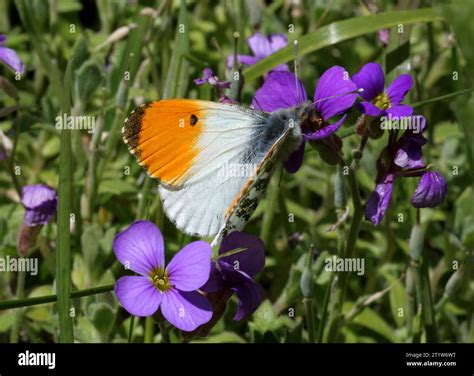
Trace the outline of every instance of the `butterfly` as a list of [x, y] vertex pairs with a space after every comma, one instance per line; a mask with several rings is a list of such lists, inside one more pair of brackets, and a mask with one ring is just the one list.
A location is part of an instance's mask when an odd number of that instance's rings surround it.
[[243, 228], [255, 210], [277, 164], [284, 160], [302, 144], [301, 122], [311, 105], [310, 101], [293, 108], [279, 110], [269, 113], [236, 105], [189, 99], [171, 99], [152, 102], [136, 108], [126, 119], [122, 131], [124, 141], [140, 165], [144, 167], [148, 174], [159, 181], [159, 193], [164, 211], [177, 228], [190, 235], [204, 237], [215, 236], [213, 245], [218, 244], [227, 233]]

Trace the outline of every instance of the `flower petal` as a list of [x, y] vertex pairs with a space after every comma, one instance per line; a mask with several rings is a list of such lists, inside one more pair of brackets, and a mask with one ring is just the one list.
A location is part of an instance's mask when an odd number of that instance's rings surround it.
[[258, 283], [248, 278], [245, 282], [239, 285], [233, 289], [237, 295], [238, 301], [238, 308], [234, 317], [234, 320], [238, 321], [247, 316], [253, 313], [258, 308], [261, 303], [263, 299], [263, 288]]
[[[302, 103], [308, 99], [302, 82], [297, 79], [293, 73], [285, 71], [272, 71], [262, 86], [257, 90], [254, 98], [252, 104], [255, 109], [271, 112], [275, 111], [278, 109], [294, 107]], [[299, 88], [298, 93], [296, 89], [296, 83]]]
[[407, 93], [413, 85], [413, 81], [412, 77], [408, 74], [402, 74], [395, 79], [390, 85], [387, 89], [387, 94], [392, 105], [395, 106], [402, 102]]
[[156, 312], [162, 300], [163, 294], [158, 290], [155, 287], [148, 277], [140, 276], [125, 276], [118, 280], [115, 285], [115, 293], [120, 303], [130, 314], [141, 317], [150, 316]]
[[399, 141], [399, 148], [396, 153], [394, 160], [394, 163], [400, 167], [405, 168], [409, 168], [414, 169], [423, 167], [424, 165], [422, 157], [422, 148], [426, 143], [427, 141], [422, 134], [415, 134], [406, 132], [402, 136]]
[[377, 184], [376, 188], [371, 194], [368, 199], [366, 206], [365, 213], [365, 218], [370, 221], [377, 226], [382, 220], [389, 205], [393, 187], [393, 175], [388, 175], [384, 181], [384, 182]]
[[385, 113], [390, 114], [394, 117], [406, 117], [410, 116], [413, 112], [413, 108], [407, 105], [397, 105], [387, 109]]
[[333, 66], [333, 67], [325, 71], [320, 78], [317, 84], [314, 97], [316, 109], [323, 119], [323, 120], [327, 120], [332, 117], [346, 112], [355, 102], [357, 98], [357, 94], [346, 94], [357, 90], [356, 84], [350, 80], [348, 73], [343, 67], [337, 66]]
[[196, 241], [187, 245], [175, 255], [166, 268], [169, 278], [170, 283], [179, 290], [186, 291], [192, 291], [200, 288], [206, 283], [210, 275], [212, 248], [207, 242], [201, 241]]
[[241, 320], [242, 318], [251, 314], [258, 308], [263, 299], [263, 288], [248, 275], [242, 271], [235, 270], [229, 265], [225, 263], [221, 264], [222, 272], [225, 277], [226, 282], [236, 294], [238, 299], [238, 308], [233, 320]]
[[34, 185], [27, 185], [22, 188], [22, 196], [21, 201], [24, 206], [29, 209], [34, 209], [40, 207], [46, 202], [57, 200], [57, 194], [56, 190], [46, 185], [40, 184]]
[[189, 292], [185, 292], [174, 289], [170, 289], [163, 294], [163, 301], [161, 307], [161, 311], [166, 320], [179, 329], [185, 331], [193, 331], [199, 326], [209, 321], [212, 316], [212, 307], [207, 299], [196, 291]]
[[247, 43], [255, 56], [261, 58], [265, 57], [272, 53], [270, 48], [270, 44], [269, 41], [266, 36], [261, 33], [257, 32], [251, 36], [247, 39]]
[[285, 34], [283, 33], [277, 34], [279, 33], [274, 33], [276, 34], [269, 34], [268, 39], [270, 46], [271, 53], [273, 53], [287, 46], [288, 44], [287, 38]]
[[12, 49], [4, 47], [0, 47], [0, 61], [2, 61], [12, 69], [13, 71], [23, 73], [24, 71], [24, 64], [16, 52]]
[[328, 125], [310, 134], [304, 135], [303, 137], [308, 140], [316, 140], [324, 138], [334, 133], [341, 127], [347, 116], [348, 115], [343, 115], [336, 123]]
[[368, 116], [372, 116], [375, 117], [383, 115], [385, 111], [384, 111], [380, 109], [370, 102], [363, 101], [365, 102], [356, 103], [356, 108], [361, 112]]
[[212, 69], [208, 67], [206, 67], [203, 71], [202, 77], [200, 78], [194, 79], [194, 83], [197, 85], [202, 85], [208, 83], [209, 79], [214, 76], [214, 73]]
[[216, 264], [216, 263], [212, 261], [211, 264], [211, 268], [210, 275], [208, 281], [199, 289], [201, 290], [209, 293], [216, 292], [223, 288], [224, 288], [224, 280], [223, 280], [221, 272], [217, 269]]
[[33, 226], [44, 225], [48, 223], [53, 215], [56, 213], [58, 199], [56, 190], [45, 185], [39, 184], [35, 185], [27, 185], [22, 188], [22, 203], [25, 207], [24, 223], [28, 226], [32, 227]]
[[447, 192], [447, 183], [444, 177], [439, 172], [435, 171], [428, 171], [423, 174], [417, 187], [412, 197], [411, 202], [415, 208], [419, 208], [434, 207], [442, 203]]
[[292, 174], [297, 172], [301, 166], [303, 162], [304, 159], [305, 143], [304, 139], [301, 143], [300, 147], [295, 151], [289, 155], [289, 157], [285, 160], [283, 164], [286, 171]]
[[255, 56], [260, 59], [264, 58], [283, 48], [287, 45], [287, 39], [285, 34], [273, 34], [267, 37], [262, 34], [258, 32], [247, 39], [247, 43]]
[[116, 235], [113, 244], [113, 249], [118, 260], [128, 269], [145, 276], [155, 269], [164, 267], [164, 241], [161, 233], [157, 226], [151, 222], [147, 221], [135, 221], [126, 229]]
[[219, 256], [225, 253], [240, 248], [246, 248], [246, 250], [227, 256], [218, 259], [219, 264], [224, 262], [231, 266], [236, 270], [242, 271], [251, 276], [254, 276], [263, 270], [265, 262], [265, 247], [263, 241], [257, 236], [243, 232], [238, 231], [234, 231], [224, 237], [219, 250]]
[[[246, 55], [242, 55], [238, 54], [237, 57], [237, 64], [241, 64], [249, 66], [253, 65], [259, 61], [259, 58], [258, 58], [254, 56]], [[234, 55], [232, 54], [228, 56], [227, 61], [227, 68], [230, 69], [233, 67], [234, 61]]]
[[375, 97], [383, 92], [385, 83], [383, 70], [379, 64], [374, 62], [370, 62], [362, 67], [359, 72], [352, 76], [352, 80], [358, 87], [365, 90], [359, 95], [367, 101], [372, 101]]
[[388, 29], [380, 29], [382, 30], [378, 30], [378, 38], [381, 43], [385, 46], [386, 46], [389, 44], [390, 36], [390, 30]]

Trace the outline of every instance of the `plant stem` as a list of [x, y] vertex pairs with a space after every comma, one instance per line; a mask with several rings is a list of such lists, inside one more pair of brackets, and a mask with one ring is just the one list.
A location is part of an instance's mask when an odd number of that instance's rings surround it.
[[[328, 342], [334, 342], [336, 339], [339, 332], [342, 315], [342, 310], [349, 277], [349, 272], [339, 272], [336, 281], [336, 292], [335, 303], [329, 326]], [[349, 231], [344, 253], [344, 258], [351, 258], [353, 257], [360, 227], [363, 217], [363, 213], [362, 208], [358, 208], [354, 212]]]
[[132, 342], [133, 336], [133, 332], [135, 321], [135, 316], [132, 315], [131, 318], [129, 328], [128, 337], [127, 342], [130, 343]]
[[[59, 194], [58, 203], [58, 232], [57, 241], [58, 245], [56, 263], [56, 274], [59, 326], [59, 341], [62, 343], [72, 343], [74, 339], [73, 334], [73, 325], [72, 318], [70, 314], [71, 304], [70, 295], [71, 261], [70, 232], [71, 196], [72, 189], [71, 168], [72, 164], [71, 143], [71, 131], [67, 129], [62, 129], [60, 136], [60, 153], [58, 190]], [[63, 113], [69, 114], [71, 109], [70, 95], [71, 85], [71, 63], [70, 61], [65, 72], [64, 87], [64, 91], [62, 99], [62, 109]]]
[[164, 322], [160, 321], [158, 324], [162, 337], [162, 343], [170, 343], [170, 339], [168, 329], [167, 330], [166, 325]]
[[317, 338], [317, 343], [321, 343], [323, 342], [324, 330], [327, 318], [330, 298], [333, 283], [335, 274], [331, 272], [331, 275], [325, 294], [322, 308], [321, 313], [321, 317], [318, 329]]
[[138, 206], [137, 212], [136, 219], [143, 219], [147, 217], [147, 210], [148, 200], [152, 185], [153, 181], [153, 179], [147, 175], [145, 178], [144, 184], [142, 190], [140, 200]]
[[[353, 160], [346, 176], [349, 187], [354, 208], [354, 211], [346, 240], [344, 246], [343, 258], [350, 258], [354, 257], [355, 249], [360, 227], [363, 217], [363, 207], [360, 196], [359, 189], [355, 173], [369, 137], [367, 122], [358, 148], [353, 153]], [[335, 342], [338, 335], [342, 319], [342, 312], [349, 276], [349, 272], [338, 272], [334, 287], [335, 293], [334, 302], [332, 306], [331, 316], [329, 322], [328, 336], [327, 338], [328, 342]], [[343, 170], [348, 167], [341, 158], [340, 166]]]
[[145, 326], [144, 343], [153, 343], [154, 333], [154, 320], [152, 316], [148, 316], [145, 320]]
[[[19, 333], [22, 320], [23, 316], [23, 311], [19, 310], [16, 314], [15, 321], [10, 334], [10, 343], [17, 343], [19, 338]], [[16, 291], [16, 299], [22, 299], [24, 294], [24, 289], [26, 273], [24, 270], [18, 272], [18, 275]]]
[[[31, 306], [52, 303], [56, 302], [58, 299], [58, 295], [48, 295], [46, 296], [30, 298], [17, 299], [6, 301], [0, 302], [0, 311], [8, 309], [12, 309]], [[93, 288], [76, 291], [71, 293], [70, 296], [71, 299], [75, 299], [87, 296], [99, 294], [107, 292], [113, 291], [115, 285], [113, 284]]]
[[305, 314], [307, 322], [307, 328], [309, 340], [309, 343], [315, 343], [315, 332], [314, 313], [313, 306], [314, 300], [312, 297], [308, 297], [303, 299], [303, 301], [305, 308]]
[[435, 311], [432, 296], [430, 283], [429, 279], [429, 275], [428, 264], [426, 258], [426, 254], [422, 259], [421, 275], [422, 279], [423, 295], [423, 303], [424, 313], [423, 317], [426, 334], [426, 338], [427, 342], [432, 343], [438, 342], [437, 330], [435, 318]]
[[[142, 190], [137, 212], [136, 219], [141, 219], [146, 218], [146, 209], [149, 195], [152, 184], [152, 180], [150, 177], [146, 176], [144, 184]], [[135, 321], [135, 316], [131, 316], [128, 339], [128, 343], [131, 343], [133, 336], [133, 332]], [[145, 342], [147, 338], [145, 334]]]
[[422, 101], [416, 103], [411, 106], [416, 109], [417, 108], [430, 104], [436, 103], [440, 101], [445, 101], [454, 97], [472, 92], [474, 88], [470, 88], [458, 91], [448, 94], [432, 98]]

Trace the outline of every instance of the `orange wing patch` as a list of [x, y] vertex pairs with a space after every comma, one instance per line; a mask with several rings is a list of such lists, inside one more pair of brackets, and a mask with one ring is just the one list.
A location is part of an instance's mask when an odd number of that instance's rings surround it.
[[123, 132], [124, 140], [130, 150], [137, 158], [139, 164], [145, 167], [150, 176], [159, 179], [162, 183], [173, 186], [181, 185], [199, 153], [197, 143], [203, 131], [204, 122], [202, 108], [197, 100], [177, 100], [164, 100], [143, 105], [133, 111], [125, 121]]

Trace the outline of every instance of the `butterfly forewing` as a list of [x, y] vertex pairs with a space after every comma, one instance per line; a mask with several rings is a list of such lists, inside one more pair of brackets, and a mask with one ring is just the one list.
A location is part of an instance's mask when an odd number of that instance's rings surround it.
[[[237, 106], [197, 100], [183, 100], [179, 99], [154, 102], [136, 109], [126, 121], [123, 131], [124, 139], [133, 154], [150, 175], [160, 181], [159, 191], [165, 212], [179, 229], [189, 234], [204, 236], [214, 236], [230, 223], [237, 229], [242, 221], [249, 215], [242, 215], [242, 199], [252, 192], [257, 193], [255, 187], [264, 171], [268, 168], [284, 137], [284, 129], [274, 128], [268, 120], [268, 114]], [[253, 207], [259, 200], [255, 199]]]

